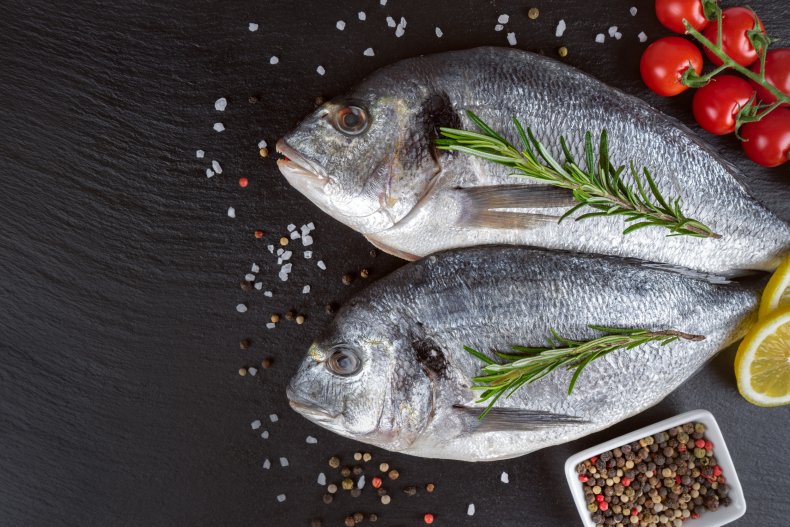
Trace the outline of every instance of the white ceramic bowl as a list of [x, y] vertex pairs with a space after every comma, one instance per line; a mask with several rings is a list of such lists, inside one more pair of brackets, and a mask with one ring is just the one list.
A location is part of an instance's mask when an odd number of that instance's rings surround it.
[[707, 511], [697, 519], [684, 522], [685, 527], [718, 527], [734, 521], [745, 514], [746, 506], [742, 488], [723, 437], [714, 416], [706, 410], [694, 410], [672, 417], [590, 448], [569, 457], [565, 464], [566, 477], [583, 525], [587, 527], [595, 527], [585, 500], [582, 486], [575, 469], [578, 464], [592, 457], [626, 444], [688, 422], [702, 422], [706, 427], [706, 436], [714, 445], [714, 454], [729, 486], [729, 496], [732, 502], [729, 506], [719, 508], [715, 511]]

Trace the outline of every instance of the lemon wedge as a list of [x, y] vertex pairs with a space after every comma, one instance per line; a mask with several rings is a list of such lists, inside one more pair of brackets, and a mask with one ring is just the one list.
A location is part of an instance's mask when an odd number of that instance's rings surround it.
[[735, 361], [735, 370], [738, 388], [742, 396], [750, 402], [759, 406], [778, 406], [790, 403], [790, 306], [776, 311], [756, 324], [743, 340], [738, 349]]
[[763, 293], [759, 308], [758, 317], [761, 321], [774, 311], [781, 308], [790, 307], [790, 256], [788, 256], [776, 270], [769, 281]]

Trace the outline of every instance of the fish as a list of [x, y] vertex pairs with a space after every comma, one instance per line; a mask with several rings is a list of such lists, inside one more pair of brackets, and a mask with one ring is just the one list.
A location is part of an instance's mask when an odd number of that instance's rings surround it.
[[[732, 276], [775, 269], [790, 249], [790, 225], [751, 196], [742, 185], [743, 175], [684, 125], [637, 98], [610, 87], [579, 70], [549, 58], [516, 49], [484, 47], [405, 59], [375, 72], [348, 93], [324, 103], [277, 142], [279, 169], [289, 183], [330, 216], [364, 235], [376, 248], [410, 261], [446, 249], [487, 244], [512, 244], [636, 258]], [[469, 155], [436, 149], [440, 128], [475, 129], [466, 112], [471, 111], [514, 144], [520, 144], [511, 119], [515, 117], [530, 128], [556, 159], [564, 159], [558, 138], [564, 136], [574, 157], [582, 160], [585, 131], [596, 136], [606, 129], [613, 164], [648, 167], [664, 197], [680, 197], [684, 214], [710, 227], [721, 239], [671, 235], [664, 227], [649, 227], [624, 236], [625, 223], [619, 215], [572, 221], [587, 210], [583, 208], [561, 223], [557, 220], [575, 203], [571, 192], [511, 174], [509, 169]]]
[[[423, 457], [483, 462], [511, 458], [597, 432], [655, 405], [690, 377], [721, 349], [741, 338], [753, 322], [764, 277], [754, 275], [736, 280], [721, 280], [702, 273], [614, 257], [502, 245], [447, 250], [406, 265], [360, 291], [339, 309], [334, 319], [315, 338], [285, 391], [291, 407], [310, 421], [343, 436], [392, 451]], [[545, 346], [552, 329], [567, 338], [583, 342], [602, 335], [589, 325], [681, 332], [705, 337], [699, 341], [680, 340], [664, 345], [654, 342], [612, 352], [592, 362], [583, 370], [570, 396], [567, 389], [573, 372], [561, 368], [499, 400], [485, 417], [479, 418], [488, 403], [479, 401], [479, 390], [473, 390], [473, 377], [480, 375], [483, 362], [463, 349], [466, 345], [500, 362], [493, 352], [508, 352], [512, 345]]]

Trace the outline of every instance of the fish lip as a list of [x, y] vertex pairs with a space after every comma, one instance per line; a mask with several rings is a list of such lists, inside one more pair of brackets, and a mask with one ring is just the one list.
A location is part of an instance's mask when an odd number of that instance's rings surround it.
[[288, 167], [296, 170], [302, 175], [324, 181], [328, 181], [330, 179], [325, 170], [320, 164], [308, 158], [300, 152], [291, 146], [283, 138], [277, 141], [275, 148], [277, 153], [283, 155], [287, 159], [278, 159], [277, 163], [279, 167]]
[[329, 421], [338, 416], [334, 415], [314, 402], [306, 399], [296, 394], [296, 393], [289, 385], [286, 389], [286, 395], [291, 408], [312, 420], [323, 421]]

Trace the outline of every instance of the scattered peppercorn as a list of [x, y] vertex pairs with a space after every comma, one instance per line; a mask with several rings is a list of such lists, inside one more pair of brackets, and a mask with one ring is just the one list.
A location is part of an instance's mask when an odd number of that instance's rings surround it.
[[403, 492], [408, 496], [414, 496], [417, 492], [417, 490], [415, 486], [406, 486], [408, 487], [404, 487]]
[[[352, 473], [356, 476], [358, 476], [362, 474], [363, 470], [361, 466], [357, 465], [352, 468]], [[360, 458], [361, 460], [361, 456], [360, 454]]]
[[268, 155], [268, 148], [264, 147], [259, 149], [259, 153], [260, 157], [266, 158]]
[[389, 466], [388, 463], [381, 463], [379, 466], [379, 470], [382, 472], [386, 472], [389, 470]]
[[371, 483], [372, 487], [377, 489], [382, 486], [382, 482], [381, 478], [376, 476], [372, 478]]
[[539, 10], [537, 7], [533, 7], [528, 10], [528, 17], [533, 20], [537, 19], [539, 16]]
[[246, 188], [248, 186], [249, 182], [248, 178], [244, 177], [241, 177], [238, 182], [240, 187], [242, 188]]
[[295, 318], [295, 312], [292, 310], [290, 310], [286, 312], [285, 316], [286, 320], [291, 321]]
[[351, 284], [353, 279], [351, 275], [349, 274], [344, 274], [341, 279], [342, 283], [342, 284], [347, 286]]
[[251, 339], [247, 338], [248, 339], [244, 339], [240, 340], [239, 345], [240, 349], [243, 350], [249, 349], [252, 344], [252, 343]]
[[330, 467], [335, 469], [339, 467], [340, 465], [340, 459], [336, 456], [334, 456], [330, 458], [328, 462]]
[[346, 478], [350, 476], [351, 475], [351, 471], [350, 467], [346, 466], [343, 466], [340, 471], [342, 477]]
[[341, 483], [343, 490], [350, 490], [354, 488], [354, 484], [353, 480], [349, 478], [345, 478]]
[[362, 522], [364, 519], [364, 515], [360, 512], [356, 512], [355, 514], [354, 512], [353, 518], [356, 524], [362, 523]]
[[279, 243], [282, 246], [287, 246], [289, 242], [289, 240], [288, 238], [283, 236], [283, 237], [280, 238]]
[[278, 323], [280, 320], [280, 315], [275, 313], [270, 316], [271, 323]]
[[390, 480], [394, 480], [398, 479], [399, 475], [399, 473], [397, 470], [393, 469], [388, 472], [388, 476]]
[[256, 239], [260, 239], [263, 238], [264, 234], [264, 231], [262, 230], [256, 230], [254, 233], [254, 235]]
[[568, 54], [568, 48], [565, 46], [561, 46], [563, 47], [558, 48], [558, 55], [561, 57], [566, 57]]
[[375, 513], [371, 513], [368, 518], [371, 523], [373, 523], [377, 522], [378, 518], [378, 517]]
[[369, 277], [369, 273], [368, 269], [362, 269], [360, 272], [360, 277], [364, 279]]
[[310, 527], [322, 527], [322, 521], [319, 519], [312, 519], [310, 525]]
[[272, 359], [267, 357], [268, 358], [264, 358], [261, 363], [262, 368], [267, 369], [269, 369], [272, 365], [273, 362]]
[[424, 522], [427, 524], [431, 524], [434, 522], [434, 518], [433, 514], [429, 513], [426, 513], [423, 518]]
[[354, 460], [359, 461], [362, 459], [362, 453], [360, 452], [355, 452], [353, 456]]
[[295, 320], [298, 325], [302, 325], [305, 321], [305, 316], [303, 315], [297, 315], [295, 319]]
[[363, 454], [363, 460], [364, 462], [368, 462], [372, 459], [372, 455], [371, 454], [366, 452], [366, 453]]
[[347, 527], [354, 527], [355, 523], [353, 516], [347, 516], [344, 520], [344, 525]]
[[350, 495], [354, 498], [356, 498], [360, 496], [361, 494], [361, 489], [355, 487], [350, 491]]
[[430, 493], [434, 492], [435, 488], [435, 486], [433, 483], [429, 483], [425, 485], [425, 488], [428, 493]]
[[331, 494], [327, 493], [323, 495], [322, 499], [325, 504], [329, 504], [333, 501], [333, 497]]
[[328, 314], [333, 314], [335, 310], [335, 306], [331, 303], [327, 303], [325, 307], [325, 312]]
[[337, 492], [338, 488], [336, 484], [329, 484], [327, 487], [327, 492], [331, 493], [329, 494], [334, 494]]
[[247, 375], [247, 369], [243, 367], [238, 369], [238, 374], [243, 377]]
[[376, 257], [378, 253], [377, 252], [375, 249], [371, 249], [369, 252], [369, 255], [374, 258]]
[[248, 97], [248, 103], [251, 104], [256, 104], [258, 101], [259, 100], [257, 96], [252, 95]]
[[384, 505], [388, 505], [391, 501], [391, 497], [388, 495], [382, 495], [380, 499], [382, 504]]
[[325, 101], [324, 97], [320, 96], [317, 96], [314, 101], [315, 106], [317, 107], [322, 105]]
[[240, 282], [240, 287], [243, 292], [250, 292], [253, 288], [253, 283], [250, 281], [244, 280]]

